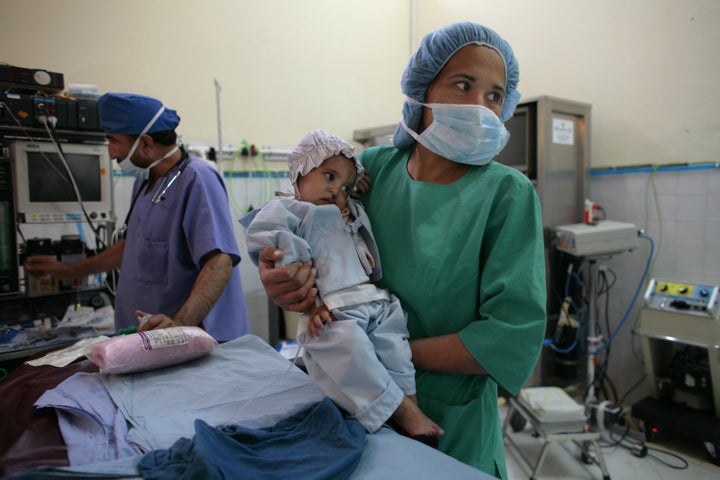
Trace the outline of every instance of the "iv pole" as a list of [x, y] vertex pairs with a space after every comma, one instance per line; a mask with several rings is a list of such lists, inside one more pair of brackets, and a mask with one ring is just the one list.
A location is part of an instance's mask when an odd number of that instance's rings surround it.
[[222, 131], [221, 108], [221, 86], [217, 79], [214, 79], [214, 83], [216, 92], [216, 102], [217, 120], [218, 142], [218, 146], [217, 150], [216, 161], [221, 178], [223, 178], [224, 174], [223, 169], [223, 154]]

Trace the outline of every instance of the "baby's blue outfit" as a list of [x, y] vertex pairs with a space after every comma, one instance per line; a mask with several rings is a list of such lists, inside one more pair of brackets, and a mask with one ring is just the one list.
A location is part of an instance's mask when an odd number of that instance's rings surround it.
[[[414, 367], [412, 363], [405, 317], [398, 299], [392, 294], [373, 285], [382, 275], [379, 256], [369, 220], [361, 204], [353, 199], [348, 200], [352, 221], [347, 223], [336, 205], [318, 205], [282, 197], [269, 202], [240, 220], [247, 230], [247, 248], [251, 259], [257, 266], [260, 250], [270, 245], [282, 250], [284, 255], [278, 266], [285, 266], [294, 262], [312, 260], [317, 272], [316, 286], [320, 297], [332, 313], [334, 320], [325, 326], [319, 337], [309, 338], [305, 328], [299, 328], [298, 341], [304, 348], [303, 362], [318, 387], [338, 405], [363, 424], [368, 432], [376, 432], [398, 407], [404, 394], [415, 395]], [[373, 263], [366, 257], [372, 255]]]

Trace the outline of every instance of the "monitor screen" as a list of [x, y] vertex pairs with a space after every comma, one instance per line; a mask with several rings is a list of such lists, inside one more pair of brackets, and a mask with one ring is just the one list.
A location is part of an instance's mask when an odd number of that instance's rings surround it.
[[514, 167], [523, 169], [526, 168], [527, 150], [526, 137], [527, 139], [527, 129], [526, 112], [520, 112], [511, 118], [506, 122], [506, 126], [511, 133], [511, 138], [505, 150], [507, 154], [507, 164]]
[[527, 143], [527, 127], [528, 129], [527, 111], [521, 110], [517, 110], [512, 118], [506, 121], [505, 125], [510, 134], [510, 139], [506, 146], [495, 159], [498, 162], [512, 167], [527, 173], [528, 164]]
[[[112, 191], [112, 168], [106, 144], [61, 143], [61, 148], [68, 167], [63, 163], [56, 146], [50, 142], [38, 142], [16, 141], [11, 146], [16, 204], [15, 208], [18, 222], [30, 223], [78, 222], [86, 220], [85, 211], [90, 218], [98, 221], [114, 219]], [[76, 185], [84, 208], [84, 213], [67, 171], [69, 170]]]
[[498, 162], [516, 169], [524, 173], [530, 180], [534, 182], [537, 176], [537, 132], [536, 109], [532, 104], [525, 104], [517, 107], [512, 117], [504, 123], [510, 134], [510, 138], [508, 143], [504, 149], [494, 160]]
[[[70, 202], [77, 201], [77, 196], [68, 175], [67, 170], [56, 153], [37, 152], [27, 152], [29, 198], [31, 202]], [[65, 158], [82, 200], [87, 201], [101, 201], [101, 169], [96, 155], [82, 154], [71, 154], [65, 153]]]

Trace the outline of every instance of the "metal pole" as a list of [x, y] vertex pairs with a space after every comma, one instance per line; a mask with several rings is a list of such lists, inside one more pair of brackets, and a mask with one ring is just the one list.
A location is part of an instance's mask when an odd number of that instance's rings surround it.
[[586, 406], [590, 406], [595, 401], [594, 374], [596, 357], [595, 353], [600, 343], [601, 337], [596, 336], [597, 310], [597, 293], [598, 267], [595, 259], [589, 258], [589, 310], [588, 321], [587, 344], [588, 354], [587, 377], [588, 387], [586, 401]]
[[222, 179], [223, 175], [223, 152], [222, 131], [221, 108], [221, 86], [217, 79], [214, 79], [214, 83], [216, 92], [216, 101], [217, 121], [218, 141], [218, 145], [216, 158], [216, 162], [218, 166], [218, 170]]

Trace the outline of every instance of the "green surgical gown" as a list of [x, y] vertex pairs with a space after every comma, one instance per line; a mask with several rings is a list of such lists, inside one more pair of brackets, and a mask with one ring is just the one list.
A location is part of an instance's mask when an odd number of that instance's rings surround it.
[[397, 295], [408, 315], [408, 327], [411, 339], [416, 339], [458, 333], [466, 348], [489, 375], [453, 375], [424, 370], [416, 372], [418, 399], [424, 412], [446, 430], [438, 448], [446, 453], [492, 475], [507, 477], [497, 399], [499, 385], [512, 394], [517, 393], [531, 373], [538, 358], [545, 330], [546, 312], [545, 264], [540, 203], [532, 183], [518, 171], [493, 161], [484, 166], [473, 167], [460, 179], [448, 185], [414, 181], [406, 171], [410, 151], [375, 146], [362, 152], [360, 158], [373, 182], [371, 189], [362, 199], [371, 220], [380, 253], [384, 277], [380, 285]]

